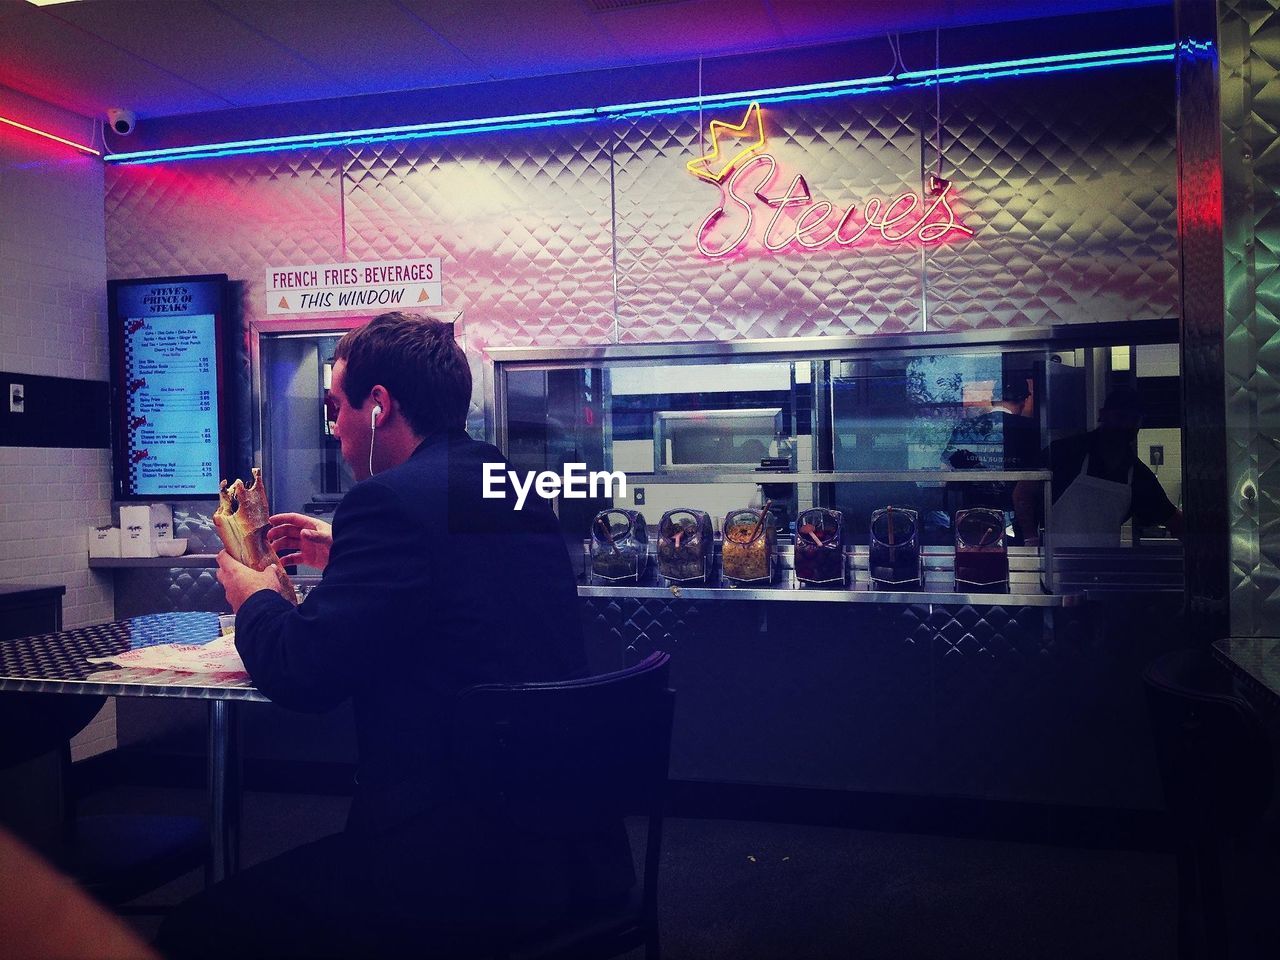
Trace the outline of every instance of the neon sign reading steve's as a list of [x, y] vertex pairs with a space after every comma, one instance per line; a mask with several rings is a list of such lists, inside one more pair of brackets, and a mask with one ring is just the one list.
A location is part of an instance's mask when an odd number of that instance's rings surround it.
[[[705, 256], [718, 259], [749, 248], [753, 238], [764, 250], [775, 253], [791, 246], [809, 250], [879, 244], [936, 244], [955, 236], [973, 236], [973, 231], [958, 221], [952, 202], [950, 182], [930, 177], [930, 193], [905, 191], [892, 197], [870, 196], [841, 207], [828, 200], [814, 198], [803, 175], [796, 174], [783, 194], [774, 193], [779, 166], [773, 155], [761, 152], [766, 144], [759, 103], [752, 103], [740, 125], [711, 121], [709, 131], [712, 147], [709, 152], [685, 165], [691, 174], [721, 187], [719, 204], [704, 219], [696, 232], [697, 249]], [[730, 137], [749, 143], [727, 160], [722, 159], [721, 143]], [[769, 218], [763, 232], [756, 231], [757, 219]]]

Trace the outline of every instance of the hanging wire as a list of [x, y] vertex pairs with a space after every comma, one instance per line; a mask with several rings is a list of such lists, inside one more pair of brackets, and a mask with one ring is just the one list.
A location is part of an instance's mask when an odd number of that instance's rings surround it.
[[704, 62], [704, 58], [699, 55], [698, 62], [698, 134], [700, 141], [700, 146], [705, 149], [701, 142], [701, 138], [704, 137], [705, 126], [703, 114], [704, 104], [703, 67]]
[[936, 96], [935, 113], [936, 127], [935, 142], [936, 164], [936, 175], [938, 179], [942, 180], [942, 163], [943, 159], [942, 148], [941, 95], [940, 70], [940, 28], [935, 28], [935, 90]]
[[894, 34], [887, 34], [886, 38], [893, 54], [893, 60], [888, 73], [895, 76], [900, 72], [905, 72], [905, 64], [902, 60], [900, 42], [900, 35]]

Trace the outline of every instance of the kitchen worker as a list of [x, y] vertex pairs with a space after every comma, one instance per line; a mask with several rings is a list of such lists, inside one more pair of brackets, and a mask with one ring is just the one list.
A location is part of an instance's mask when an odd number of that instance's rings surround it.
[[162, 928], [159, 944], [167, 957], [464, 956], [493, 947], [494, 938], [530, 931], [572, 908], [625, 896], [635, 879], [624, 829], [585, 848], [519, 834], [480, 815], [449, 776], [449, 724], [457, 692], [478, 683], [560, 680], [587, 674], [575, 579], [557, 521], [544, 501], [483, 498], [483, 463], [506, 463], [497, 448], [471, 439], [463, 429], [473, 388], [470, 369], [448, 323], [393, 312], [346, 334], [336, 346], [330, 398], [333, 431], [356, 480], [328, 524], [297, 514], [276, 515], [268, 538], [287, 560], [323, 568], [323, 577], [298, 608], [282, 597], [274, 574], [243, 565], [223, 551], [217, 576], [236, 615], [236, 645], [255, 686], [276, 704], [304, 711], [326, 711], [349, 699], [354, 707], [358, 747], [358, 782], [346, 830], [238, 874], [185, 904]]
[[[1143, 420], [1143, 408], [1136, 390], [1118, 387], [1108, 395], [1099, 413], [1097, 430], [1055, 441], [1043, 452], [1044, 464], [1052, 471], [1050, 508], [1044, 535], [1046, 571], [1050, 570], [1052, 551], [1060, 547], [1119, 547], [1121, 526], [1131, 517], [1142, 524], [1160, 524], [1180, 540], [1183, 532], [1183, 513], [1169, 500], [1155, 475], [1137, 456], [1137, 436]], [[1038, 507], [1043, 501], [1043, 483], [1022, 481], [1014, 489], [1014, 505], [1021, 527], [1032, 535], [1038, 528]], [[1030, 546], [1041, 542], [1033, 535], [1026, 539]]]
[[[957, 470], [1034, 470], [1040, 459], [1039, 430], [1033, 378], [1012, 371], [1002, 382], [999, 400], [994, 395], [983, 412], [958, 423], [941, 455], [943, 464]], [[958, 509], [981, 507], [1001, 510], [1012, 523], [1012, 534], [1008, 539], [1009, 545], [1024, 545], [1026, 532], [1013, 505], [1014, 484], [1006, 481], [952, 482], [944, 486], [944, 508], [949, 522]], [[976, 453], [971, 447], [977, 447], [983, 454]]]

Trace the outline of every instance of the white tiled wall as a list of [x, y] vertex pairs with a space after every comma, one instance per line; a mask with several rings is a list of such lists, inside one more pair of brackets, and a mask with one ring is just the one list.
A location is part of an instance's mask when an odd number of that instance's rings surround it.
[[[105, 288], [104, 181], [101, 161], [10, 128], [0, 129], [0, 371], [103, 381], [109, 379]], [[4, 446], [0, 437], [0, 583], [65, 584], [64, 626], [73, 627], [113, 618], [111, 575], [87, 568], [86, 527], [111, 520], [110, 451]], [[114, 707], [110, 705], [73, 743], [73, 753], [80, 757], [115, 745]], [[47, 125], [55, 108], [36, 104]], [[68, 115], [67, 125], [88, 122]], [[6, 103], [21, 100], [6, 90]]]
[[88, 569], [86, 527], [111, 521], [110, 451], [0, 447], [0, 583], [64, 584], [66, 588], [63, 609], [65, 626], [74, 627], [112, 619], [113, 608], [110, 573]]

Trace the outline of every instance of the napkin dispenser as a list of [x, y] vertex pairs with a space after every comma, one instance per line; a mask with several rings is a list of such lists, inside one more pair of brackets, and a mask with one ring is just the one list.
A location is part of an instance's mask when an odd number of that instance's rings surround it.
[[138, 558], [157, 557], [158, 552], [154, 544], [157, 539], [172, 539], [172, 508], [165, 504], [124, 505], [120, 507], [121, 547], [120, 556]]

